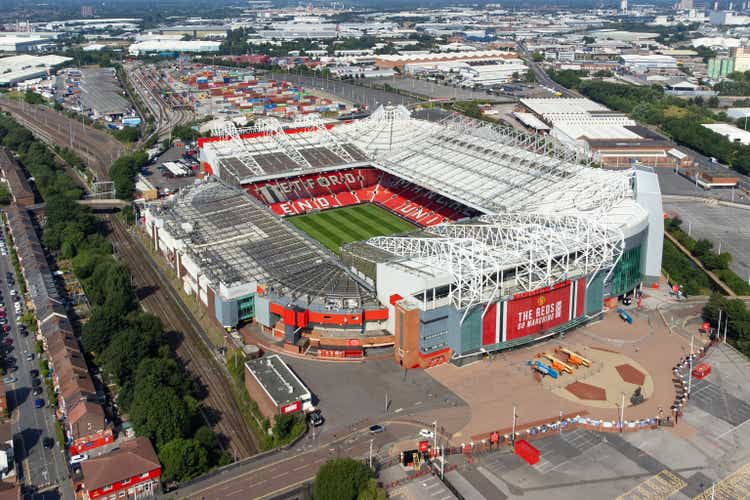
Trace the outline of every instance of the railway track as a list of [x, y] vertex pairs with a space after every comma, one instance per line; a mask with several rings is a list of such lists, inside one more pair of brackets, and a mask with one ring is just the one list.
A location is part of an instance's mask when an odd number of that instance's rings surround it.
[[212, 355], [201, 338], [201, 328], [173, 290], [149, 255], [144, 252], [140, 245], [115, 216], [109, 214], [106, 219], [111, 229], [111, 234], [118, 258], [128, 265], [136, 288], [146, 288], [154, 291], [140, 300], [145, 309], [161, 318], [165, 329], [183, 334], [182, 340], [176, 348], [176, 353], [188, 371], [197, 377], [206, 389], [206, 395], [201, 404], [209, 411], [202, 412], [205, 420], [210, 421], [208, 414], [217, 415], [210, 426], [227, 439], [229, 448], [233, 451], [236, 458], [240, 459], [256, 454], [260, 448], [255, 437], [245, 421], [234, 397], [226, 370]]
[[108, 179], [108, 171], [111, 163], [124, 153], [125, 149], [121, 143], [106, 133], [67, 117], [55, 111], [28, 104], [21, 101], [0, 97], [0, 109], [9, 112], [18, 123], [32, 131], [37, 137], [49, 144], [67, 148], [72, 151], [86, 162], [87, 166], [92, 169], [100, 180]]
[[159, 140], [168, 136], [172, 128], [182, 124], [188, 123], [193, 119], [194, 113], [188, 110], [182, 109], [173, 109], [164, 99], [156, 82], [152, 79], [144, 75], [144, 67], [125, 66], [125, 72], [127, 77], [140, 97], [156, 120], [157, 124], [154, 133]]

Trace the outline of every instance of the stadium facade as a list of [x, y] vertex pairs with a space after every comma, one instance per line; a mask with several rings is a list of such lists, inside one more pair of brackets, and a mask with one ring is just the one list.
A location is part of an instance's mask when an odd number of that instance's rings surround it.
[[[263, 120], [250, 129], [238, 130], [230, 124], [200, 141], [202, 164], [209, 178], [160, 207], [147, 208], [144, 222], [156, 248], [169, 259], [189, 293], [194, 293], [225, 328], [250, 321], [296, 345], [313, 339], [318, 346], [342, 349], [394, 344], [395, 359], [407, 367], [424, 367], [447, 361], [462, 364], [486, 353], [529, 343], [559, 333], [601, 315], [605, 298], [631, 293], [638, 286], [658, 280], [661, 268], [663, 215], [657, 175], [648, 169], [610, 171], [596, 168], [552, 139], [454, 116], [435, 122], [413, 118], [405, 107], [385, 106], [363, 120], [332, 126], [313, 116], [283, 127], [277, 120]], [[366, 203], [375, 204], [417, 226], [416, 230], [347, 243], [336, 256], [284, 218]]]

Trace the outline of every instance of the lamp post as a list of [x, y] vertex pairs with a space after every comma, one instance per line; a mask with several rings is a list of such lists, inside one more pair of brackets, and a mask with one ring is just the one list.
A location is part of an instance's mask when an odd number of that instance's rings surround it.
[[511, 438], [512, 440], [512, 444], [515, 445], [516, 433], [517, 408], [517, 407], [514, 403], [513, 408], [512, 429], [512, 434]]
[[690, 355], [689, 362], [688, 383], [687, 396], [690, 397], [692, 384], [693, 357], [693, 350], [694, 336], [695, 335], [691, 336]]

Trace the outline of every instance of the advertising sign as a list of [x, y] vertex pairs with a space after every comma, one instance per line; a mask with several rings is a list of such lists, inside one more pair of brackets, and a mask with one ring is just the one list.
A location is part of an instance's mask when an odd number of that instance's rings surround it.
[[507, 322], [506, 341], [529, 335], [533, 335], [565, 323], [570, 320], [570, 282], [554, 288], [541, 290], [537, 293], [531, 294], [525, 294], [508, 302], [507, 309]]
[[288, 414], [296, 412], [300, 410], [301, 408], [301, 402], [298, 400], [294, 402], [281, 407], [281, 413], [284, 414]]

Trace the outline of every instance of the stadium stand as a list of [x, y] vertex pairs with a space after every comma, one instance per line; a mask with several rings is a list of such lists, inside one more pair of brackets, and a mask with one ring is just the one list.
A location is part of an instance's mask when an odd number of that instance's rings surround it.
[[309, 174], [289, 178], [268, 180], [244, 186], [248, 193], [267, 205], [278, 215], [288, 216], [365, 203], [374, 203], [407, 220], [423, 227], [449, 222], [477, 215], [476, 211], [412, 183], [373, 168], [356, 168], [323, 173]]

